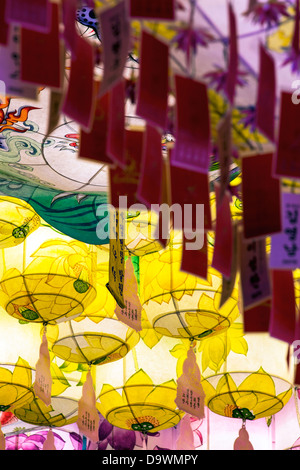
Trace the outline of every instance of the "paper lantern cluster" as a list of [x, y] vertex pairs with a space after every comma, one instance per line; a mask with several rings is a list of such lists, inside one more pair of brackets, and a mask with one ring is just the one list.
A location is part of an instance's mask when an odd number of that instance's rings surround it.
[[300, 176], [299, 155], [300, 110], [297, 85], [300, 51], [300, 1], [266, 0], [223, 2], [216, 0], [1, 0], [0, 13], [0, 449], [94, 449], [133, 450], [166, 448], [170, 450], [224, 449], [299, 449], [300, 346], [299, 291]]

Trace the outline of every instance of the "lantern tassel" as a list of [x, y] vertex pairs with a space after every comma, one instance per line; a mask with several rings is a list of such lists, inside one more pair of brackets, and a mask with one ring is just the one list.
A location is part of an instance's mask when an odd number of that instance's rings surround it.
[[246, 430], [246, 424], [244, 420], [242, 426], [242, 427], [239, 432], [239, 437], [235, 440], [234, 445], [234, 450], [254, 450], [254, 449], [249, 439], [249, 435], [247, 431]]

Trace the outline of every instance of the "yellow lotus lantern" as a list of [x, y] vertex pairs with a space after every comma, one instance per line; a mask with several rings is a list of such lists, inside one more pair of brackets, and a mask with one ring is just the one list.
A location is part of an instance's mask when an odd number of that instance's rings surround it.
[[113, 425], [120, 428], [150, 433], [176, 426], [180, 421], [184, 413], [178, 409], [174, 401], [177, 393], [176, 374], [176, 362], [169, 351], [175, 345], [175, 340], [164, 337], [157, 345], [150, 350], [142, 341], [120, 361], [111, 364], [100, 366], [97, 370], [97, 387], [101, 389], [96, 405], [101, 414]]
[[[200, 340], [205, 337], [210, 337], [220, 333], [229, 327], [239, 314], [237, 304], [237, 295], [235, 291], [224, 305], [219, 309], [222, 286], [222, 276], [208, 265], [208, 272], [207, 279], [198, 278], [180, 270], [181, 262], [181, 245], [175, 246], [170, 242], [169, 248], [145, 256], [140, 259], [140, 278], [141, 282], [140, 291], [141, 299], [144, 311], [153, 329], [160, 334], [176, 338], [184, 338]], [[208, 252], [209, 262], [212, 255], [210, 251]]]
[[71, 321], [62, 323], [58, 327], [58, 336], [52, 347], [52, 352], [57, 356], [69, 362], [92, 364], [95, 365], [118, 360], [124, 357], [136, 344], [139, 340], [139, 334], [121, 322], [116, 318], [105, 318], [99, 323], [94, 323], [94, 317], [90, 316], [85, 318], [79, 317]]
[[[244, 335], [245, 344], [240, 343], [240, 347], [235, 353], [232, 349], [226, 357], [218, 371], [212, 370], [211, 363], [202, 361], [203, 349], [199, 355], [199, 365], [202, 369], [202, 383], [206, 398], [206, 405], [213, 412], [227, 417], [245, 420], [252, 420], [270, 416], [280, 411], [287, 403], [292, 395], [292, 372], [286, 362], [289, 347], [286, 343], [270, 337], [267, 333], [251, 334]], [[214, 344], [215, 349], [211, 348], [211, 356], [215, 358], [218, 354], [218, 345]]]
[[59, 427], [76, 422], [78, 414], [78, 402], [81, 392], [81, 388], [73, 376], [66, 377], [56, 363], [52, 360], [50, 367], [52, 379], [51, 402], [48, 406], [40, 398], [35, 395], [31, 401], [14, 407], [14, 413], [17, 418], [24, 422], [34, 425], [40, 426]]
[[0, 248], [7, 248], [16, 246], [24, 242], [24, 240], [40, 226], [40, 218], [32, 208], [25, 202], [16, 198], [6, 197], [0, 196]]
[[126, 233], [125, 246], [127, 251], [131, 254], [137, 256], [143, 256], [153, 252], [160, 251], [162, 247], [159, 241], [155, 237], [155, 232], [158, 221], [158, 214], [152, 211], [137, 211], [133, 213], [129, 212], [126, 222]]
[[40, 340], [40, 326], [32, 324], [21, 325], [0, 308], [0, 320], [1, 324], [0, 335], [0, 411], [8, 411], [13, 412], [16, 406], [21, 406], [28, 402], [32, 401], [34, 397], [33, 387], [34, 375], [34, 367], [38, 359]]
[[37, 426], [61, 427], [76, 422], [78, 414], [78, 405], [79, 395], [81, 388], [77, 389], [74, 383], [71, 387], [69, 383], [65, 378], [65, 383], [68, 383], [68, 389], [65, 384], [66, 393], [62, 392], [57, 395], [51, 397], [51, 404], [47, 406], [41, 399], [35, 396], [32, 400], [20, 406], [16, 406], [14, 409], [15, 416], [22, 421]]
[[76, 422], [78, 407], [78, 401], [69, 398], [67, 399], [63, 397], [52, 397], [52, 405], [46, 406], [43, 401], [37, 398], [21, 407], [17, 407], [14, 411], [15, 416], [22, 421], [38, 426], [61, 427]]
[[49, 228], [41, 227], [35, 232], [35, 236], [30, 237], [21, 245], [14, 247], [14, 250], [2, 250], [2, 259], [0, 287], [0, 303], [9, 314], [21, 321], [26, 321], [51, 324], [73, 318], [81, 314], [89, 303], [93, 301], [96, 295], [94, 284], [94, 270], [95, 256], [93, 248], [81, 242], [62, 236], [58, 238], [53, 238], [54, 232]]
[[108, 269], [108, 252], [105, 247], [98, 247], [97, 254], [97, 265], [95, 277], [96, 298], [91, 304], [87, 306], [81, 315], [70, 321], [60, 323], [57, 327], [56, 332], [53, 330], [51, 341], [53, 354], [69, 362], [95, 365], [118, 360], [124, 357], [138, 342], [140, 338], [139, 334], [133, 329], [120, 322], [115, 314], [116, 302], [106, 287], [109, 278]]

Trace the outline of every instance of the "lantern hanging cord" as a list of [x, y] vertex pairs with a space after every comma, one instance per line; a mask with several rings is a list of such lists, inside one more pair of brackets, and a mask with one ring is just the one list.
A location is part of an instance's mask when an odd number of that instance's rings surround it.
[[300, 428], [300, 416], [298, 402], [298, 390], [296, 386], [294, 389], [294, 396], [296, 412], [298, 423]]

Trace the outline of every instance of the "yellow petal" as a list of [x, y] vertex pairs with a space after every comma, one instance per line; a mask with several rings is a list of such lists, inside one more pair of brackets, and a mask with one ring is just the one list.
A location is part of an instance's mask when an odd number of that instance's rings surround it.
[[265, 393], [271, 396], [276, 396], [275, 387], [274, 381], [271, 376], [266, 373], [261, 367], [259, 371], [251, 374], [239, 385], [239, 390], [244, 391], [248, 390], [258, 392]]
[[152, 381], [150, 377], [141, 369], [140, 369], [127, 380], [123, 389], [123, 397], [129, 404], [138, 403], [144, 403], [149, 393], [153, 390], [154, 386]]
[[19, 357], [14, 369], [12, 377], [12, 382], [16, 384], [20, 384], [29, 388], [31, 387], [32, 383], [32, 371], [29, 365], [26, 361]]
[[125, 404], [120, 393], [116, 390], [110, 385], [106, 384], [104, 384], [102, 388], [101, 392], [99, 396], [99, 403], [97, 400], [96, 405], [100, 412], [104, 417], [107, 416], [108, 412], [113, 409], [123, 407]]

